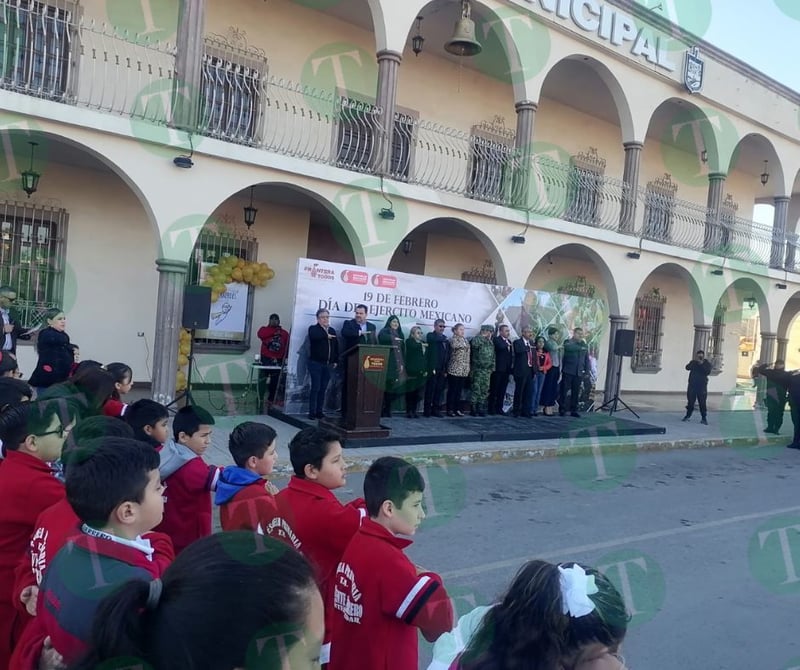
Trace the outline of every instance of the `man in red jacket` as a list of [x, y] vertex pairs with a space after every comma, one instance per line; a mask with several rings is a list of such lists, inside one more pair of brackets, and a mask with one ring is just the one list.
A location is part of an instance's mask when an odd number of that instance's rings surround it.
[[333, 490], [344, 486], [346, 467], [338, 434], [319, 428], [305, 428], [297, 433], [289, 444], [290, 458], [294, 472], [287, 487], [275, 496], [279, 515], [263, 530], [271, 536], [291, 544], [305, 556], [315, 569], [320, 590], [325, 600], [336, 567], [349, 541], [357, 531], [366, 515], [364, 500], [360, 498], [344, 505], [334, 495]]
[[235, 427], [229, 438], [229, 450], [236, 465], [224, 468], [219, 478], [215, 496], [215, 503], [220, 506], [220, 521], [223, 531], [236, 530], [250, 530], [266, 535], [265, 527], [278, 515], [274, 494], [278, 492], [276, 487], [264, 477], [272, 472], [276, 459], [276, 432], [271, 426], [255, 422], [245, 422]]
[[9, 409], [0, 417], [0, 435], [7, 455], [0, 470], [0, 489], [7, 504], [0, 506], [0, 668], [7, 668], [13, 646], [22, 633], [27, 618], [14, 606], [12, 593], [16, 566], [28, 547], [37, 517], [44, 510], [62, 499], [65, 494], [63, 485], [56, 477], [50, 463], [60, 458], [65, 438], [72, 426], [76, 408], [61, 398], [28, 403]]
[[[280, 318], [278, 314], [274, 313], [269, 316], [268, 325], [259, 328], [257, 335], [261, 342], [260, 352], [262, 365], [282, 367], [288, 352], [289, 334], [280, 324]], [[269, 385], [268, 401], [274, 404], [280, 375], [278, 370], [259, 370], [258, 399], [264, 399], [264, 387], [268, 379]]]
[[402, 552], [412, 542], [396, 535], [413, 535], [424, 517], [422, 499], [425, 483], [420, 473], [414, 466], [399, 458], [386, 457], [375, 460], [365, 476], [364, 491], [369, 516], [348, 545], [337, 568], [330, 601], [330, 628], [326, 628], [330, 658], [329, 670], [416, 670], [418, 666], [418, 628], [430, 643], [452, 629], [454, 621], [452, 604], [439, 576], [416, 567]]

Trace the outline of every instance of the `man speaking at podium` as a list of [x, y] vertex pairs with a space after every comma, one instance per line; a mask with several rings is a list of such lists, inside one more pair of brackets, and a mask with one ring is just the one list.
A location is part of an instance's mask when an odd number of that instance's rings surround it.
[[367, 306], [359, 303], [355, 308], [355, 318], [345, 321], [341, 330], [344, 349], [339, 367], [342, 375], [341, 398], [341, 416], [346, 418], [348, 391], [348, 364], [347, 360], [350, 354], [354, 353], [354, 348], [361, 344], [377, 344], [376, 326], [367, 320]]

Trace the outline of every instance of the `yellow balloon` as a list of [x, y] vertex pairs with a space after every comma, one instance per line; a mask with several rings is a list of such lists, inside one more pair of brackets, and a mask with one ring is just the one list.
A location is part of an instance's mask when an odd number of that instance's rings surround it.
[[189, 360], [187, 355], [181, 354], [180, 354], [178, 358], [178, 363], [179, 369], [183, 368], [188, 365]]
[[232, 278], [234, 281], [241, 282], [243, 277], [243, 270], [242, 270], [237, 267], [237, 268], [233, 270], [232, 274]]
[[273, 279], [275, 275], [275, 273], [274, 271], [270, 269], [267, 273], [266, 275], [266, 279], [269, 280]]
[[219, 293], [215, 292], [217, 291], [212, 291], [211, 294], [211, 302], [214, 303], [218, 301], [219, 297]]
[[182, 342], [179, 347], [179, 353], [188, 356], [190, 352], [190, 347], [189, 343]]

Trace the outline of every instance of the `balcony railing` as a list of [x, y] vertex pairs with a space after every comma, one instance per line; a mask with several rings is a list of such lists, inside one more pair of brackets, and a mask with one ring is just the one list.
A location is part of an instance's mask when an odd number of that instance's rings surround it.
[[[677, 199], [669, 189], [640, 188], [634, 191], [621, 181], [595, 171], [518, 150], [513, 132], [496, 123], [462, 131], [400, 113], [395, 114], [392, 142], [386, 141], [382, 110], [370, 102], [307, 87], [269, 74], [266, 55], [256, 49], [240, 48], [215, 35], [206, 38], [199, 91], [194, 92], [198, 133], [280, 154], [360, 172], [384, 174], [394, 179], [469, 198], [528, 211], [537, 218], [556, 218], [679, 247], [800, 273], [800, 242], [795, 235], [773, 234], [771, 227], [710, 210], [701, 205]], [[49, 4], [20, 0], [0, 0], [0, 88], [38, 97], [112, 113], [165, 128], [173, 123], [176, 47], [123, 32], [104, 24], [83, 20], [73, 1], [54, 0]], [[167, 136], [155, 133], [155, 142]]]

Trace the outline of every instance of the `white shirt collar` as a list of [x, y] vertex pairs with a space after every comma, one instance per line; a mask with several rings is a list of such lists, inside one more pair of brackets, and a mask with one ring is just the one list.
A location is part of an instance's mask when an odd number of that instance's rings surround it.
[[122, 538], [106, 532], [92, 528], [86, 524], [82, 524], [81, 531], [89, 536], [100, 538], [133, 548], [143, 553], [148, 560], [152, 561], [154, 550], [149, 540], [138, 536], [132, 540]]

